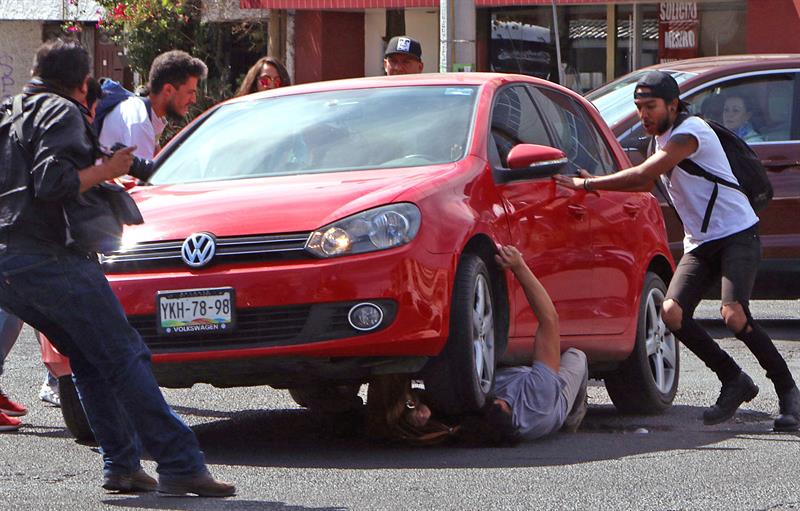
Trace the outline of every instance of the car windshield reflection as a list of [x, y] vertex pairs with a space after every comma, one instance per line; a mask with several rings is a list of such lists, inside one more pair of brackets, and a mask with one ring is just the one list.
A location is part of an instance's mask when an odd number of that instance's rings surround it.
[[409, 167], [453, 162], [465, 157], [477, 92], [477, 86], [419, 86], [350, 90], [272, 97], [223, 105], [211, 114], [164, 159], [151, 180], [152, 185], [354, 170]]

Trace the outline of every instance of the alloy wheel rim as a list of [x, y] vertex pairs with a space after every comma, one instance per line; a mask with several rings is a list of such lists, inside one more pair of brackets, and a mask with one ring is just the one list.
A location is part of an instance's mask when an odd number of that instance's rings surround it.
[[646, 350], [653, 380], [657, 389], [663, 394], [668, 394], [672, 389], [676, 377], [677, 355], [678, 347], [674, 336], [666, 326], [661, 317], [660, 310], [665, 297], [663, 292], [658, 288], [650, 290], [647, 296], [645, 315]]
[[487, 279], [482, 275], [478, 275], [475, 282], [472, 309], [472, 316], [471, 327], [475, 369], [480, 386], [484, 393], [489, 393], [493, 381], [495, 354], [495, 337], [491, 296]]

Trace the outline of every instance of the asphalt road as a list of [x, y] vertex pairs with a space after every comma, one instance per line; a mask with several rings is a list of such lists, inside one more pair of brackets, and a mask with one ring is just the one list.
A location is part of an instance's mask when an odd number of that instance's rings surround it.
[[[196, 431], [214, 475], [238, 484], [238, 496], [225, 500], [106, 494], [101, 488], [101, 459], [95, 448], [74, 442], [64, 429], [59, 410], [38, 401], [37, 394], [43, 373], [37, 345], [27, 328], [11, 355], [1, 382], [5, 391], [31, 408], [24, 428], [16, 433], [0, 434], [0, 502], [2, 509], [49, 510], [146, 509], [184, 510], [461, 509], [587, 509], [638, 510], [695, 509], [712, 510], [799, 509], [800, 435], [771, 433], [772, 416], [777, 410], [777, 398], [754, 359], [738, 341], [730, 339], [717, 321], [707, 321], [714, 333], [761, 387], [761, 393], [728, 423], [706, 428], [698, 419], [703, 408], [715, 400], [719, 384], [697, 359], [683, 349], [681, 384], [674, 406], [665, 414], [653, 417], [617, 415], [600, 381], [591, 383], [589, 413], [579, 433], [563, 434], [513, 448], [493, 449], [389, 447], [371, 444], [360, 438], [338, 438], [292, 402], [287, 393], [266, 388], [218, 389], [203, 385], [187, 390], [164, 390], [168, 400]], [[758, 302], [754, 307], [756, 317], [765, 320], [796, 376], [800, 371], [800, 302]], [[716, 316], [716, 304], [704, 303], [699, 313], [710, 319]], [[144, 461], [145, 468], [154, 473], [154, 462]]]

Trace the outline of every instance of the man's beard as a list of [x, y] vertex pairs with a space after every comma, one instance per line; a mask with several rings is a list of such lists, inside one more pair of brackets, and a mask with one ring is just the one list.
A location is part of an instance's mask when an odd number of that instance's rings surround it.
[[170, 101], [166, 106], [166, 115], [168, 119], [175, 120], [181, 120], [184, 116], [177, 112], [173, 104]]
[[664, 120], [659, 123], [656, 128], [656, 131], [658, 135], [663, 135], [671, 126], [669, 115], [664, 118]]

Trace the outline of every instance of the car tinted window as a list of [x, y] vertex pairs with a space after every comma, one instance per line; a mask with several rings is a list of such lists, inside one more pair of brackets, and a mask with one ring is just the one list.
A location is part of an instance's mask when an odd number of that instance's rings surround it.
[[718, 83], [685, 98], [690, 104], [690, 111], [721, 123], [738, 134], [749, 143], [754, 143], [791, 140], [791, 117], [795, 107], [795, 75], [791, 73], [777, 73], [736, 79]]
[[506, 167], [508, 152], [516, 145], [522, 143], [551, 146], [552, 142], [539, 112], [523, 86], [512, 86], [500, 90], [496, 96], [492, 113], [491, 128], [491, 136], [497, 148], [501, 166]]
[[366, 169], [408, 167], [452, 162], [463, 158], [466, 152], [477, 91], [476, 87], [431, 87], [423, 86], [333, 91], [265, 98], [223, 105], [210, 115], [169, 154], [164, 159], [151, 180], [152, 184], [162, 184]]
[[602, 135], [586, 112], [583, 106], [565, 94], [546, 88], [531, 87], [531, 92], [537, 104], [541, 108], [543, 115], [554, 129], [556, 138], [556, 147], [564, 151], [573, 167], [582, 168], [595, 175], [603, 175], [617, 171], [619, 167], [611, 154]]

